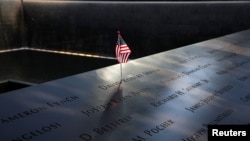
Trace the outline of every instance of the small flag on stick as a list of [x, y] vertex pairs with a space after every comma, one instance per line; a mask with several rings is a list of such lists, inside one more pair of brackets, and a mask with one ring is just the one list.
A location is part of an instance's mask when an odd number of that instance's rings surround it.
[[126, 43], [121, 36], [120, 31], [117, 31], [118, 37], [118, 38], [115, 51], [116, 51], [116, 57], [119, 63], [126, 63], [128, 60], [129, 55], [131, 54], [131, 50], [129, 48]]
[[117, 31], [118, 37], [118, 38], [115, 49], [116, 55], [116, 57], [119, 63], [120, 63], [121, 75], [121, 79], [120, 84], [122, 81], [122, 63], [127, 63], [129, 55], [131, 54], [131, 51], [126, 43], [121, 36], [120, 31]]

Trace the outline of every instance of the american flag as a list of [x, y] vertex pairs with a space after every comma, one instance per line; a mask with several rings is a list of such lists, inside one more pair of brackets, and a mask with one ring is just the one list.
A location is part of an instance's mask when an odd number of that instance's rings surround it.
[[117, 30], [118, 36], [118, 38], [115, 50], [116, 52], [116, 57], [119, 63], [126, 63], [128, 60], [129, 55], [131, 54], [131, 50], [129, 48], [126, 43], [121, 36], [120, 32], [118, 31]]

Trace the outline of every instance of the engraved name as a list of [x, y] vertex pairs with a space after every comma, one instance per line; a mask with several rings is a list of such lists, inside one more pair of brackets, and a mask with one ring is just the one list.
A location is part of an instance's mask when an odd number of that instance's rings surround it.
[[182, 72], [183, 74], [188, 75], [189, 75], [196, 72], [209, 67], [212, 65], [208, 63], [208, 64], [203, 65], [199, 65], [199, 66], [193, 69], [186, 71]]
[[171, 64], [176, 65], [184, 64], [192, 61], [198, 58], [200, 58], [200, 56], [191, 56], [193, 57], [188, 57], [188, 58], [183, 60], [179, 60], [179, 61], [175, 63], [171, 63]]
[[41, 107], [36, 107], [25, 111], [14, 114], [4, 118], [1, 118], [1, 124], [5, 124], [8, 123], [21, 119], [25, 118], [32, 115], [37, 114], [44, 111], [48, 109], [48, 108], [44, 106], [39, 106]]
[[245, 75], [241, 77], [237, 78], [237, 79], [241, 81], [245, 81], [249, 79], [250, 79], [250, 74], [246, 75]]
[[205, 135], [206, 137], [207, 133], [207, 125], [210, 124], [214, 124], [212, 125], [220, 123], [222, 121], [233, 113], [233, 110], [232, 109], [228, 109], [224, 111], [218, 115], [211, 121], [207, 124], [202, 124], [203, 127], [202, 127], [196, 131], [191, 134], [190, 135], [190, 136], [183, 138], [181, 138], [181, 141], [196, 141], [200, 139], [201, 137]]
[[168, 96], [154, 102], [150, 102], [150, 105], [156, 107], [160, 106], [167, 103], [168, 102], [169, 102], [179, 97], [179, 95], [183, 95], [185, 94], [181, 91], [176, 91], [172, 94], [171, 94]]
[[[121, 80], [123, 81], [121, 82], [126, 83], [140, 79], [144, 77], [155, 73], [161, 70], [158, 68], [156, 69], [148, 70], [138, 74], [136, 74], [132, 76], [130, 76]], [[102, 90], [107, 90], [111, 88], [116, 87], [120, 84], [120, 81], [116, 81], [116, 82], [105, 85], [99, 85], [98, 88]]]
[[246, 60], [242, 60], [244, 61], [237, 63], [233, 66], [231, 66], [223, 70], [215, 72], [217, 73], [215, 74], [222, 75], [226, 74], [238, 68], [239, 67], [240, 67], [246, 64], [250, 61], [250, 59]]
[[182, 90], [186, 90], [188, 92], [192, 91], [194, 89], [202, 86], [208, 83], [209, 81], [205, 79], [203, 79], [199, 81], [184, 89]]
[[61, 100], [52, 102], [47, 102], [47, 105], [51, 107], [54, 107], [63, 105], [74, 101], [79, 99], [79, 97], [77, 96], [70, 96], [72, 97], [67, 97]]
[[249, 102], [250, 100], [250, 93], [242, 97], [240, 97], [240, 100], [245, 102]]
[[116, 128], [117, 128], [125, 124], [133, 119], [132, 117], [128, 115], [128, 116], [123, 117], [109, 123], [97, 128], [94, 128], [93, 131], [94, 132], [97, 134], [102, 135], [108, 132], [110, 132]]
[[154, 135], [158, 135], [157, 134], [162, 132], [168, 128], [176, 122], [170, 119], [169, 120], [165, 120], [165, 121], [159, 124], [154, 126], [154, 127], [147, 129], [144, 130], [142, 135], [136, 135], [136, 136], [131, 138], [132, 141], [145, 141], [147, 137], [153, 137]]
[[83, 133], [79, 135], [79, 138], [82, 140], [86, 141], [90, 141], [94, 139], [92, 135], [94, 134], [94, 136], [99, 135], [103, 135], [109, 132], [111, 132], [117, 128], [118, 128], [129, 122], [133, 119], [133, 117], [129, 115], [122, 117], [106, 124], [99, 126], [101, 127], [94, 128], [92, 129], [93, 133]]
[[174, 75], [169, 78], [160, 80], [160, 83], [165, 85], [179, 79], [185, 76], [184, 74], [176, 74], [178, 75]]
[[218, 90], [215, 90], [213, 94], [203, 99], [201, 99], [193, 105], [189, 107], [185, 107], [185, 110], [189, 111], [193, 113], [197, 110], [213, 101], [214, 100], [218, 97], [231, 90], [234, 87], [231, 85], [227, 85], [222, 88]]
[[199, 140], [199, 138], [205, 135], [207, 135], [207, 129], [206, 129], [202, 127], [196, 131], [189, 136], [185, 138], [182, 138], [181, 141], [194, 141]]
[[207, 125], [215, 125], [221, 122], [226, 118], [232, 114], [234, 112], [233, 109], [229, 108], [230, 109], [227, 109], [218, 115], [212, 120], [205, 124], [201, 124], [205, 127], [207, 127]]
[[35, 138], [43, 135], [53, 131], [61, 127], [62, 125], [57, 122], [53, 122], [55, 123], [52, 123], [48, 125], [43, 126], [40, 128], [24, 133], [21, 135], [17, 137], [16, 137], [10, 141], [22, 141], [31, 140]]
[[176, 122], [172, 121], [174, 120], [166, 120], [168, 121], [164, 121], [164, 122], [160, 124], [155, 126], [155, 127], [148, 129], [144, 130], [144, 133], [149, 136], [153, 136], [153, 135], [163, 131], [164, 130]]
[[83, 110], [81, 110], [81, 113], [88, 117], [89, 117], [100, 112], [104, 111], [104, 110], [114, 106], [115, 105], [122, 103], [132, 98], [143, 94], [151, 90], [151, 89], [147, 87], [145, 88], [140, 89], [133, 91], [131, 91], [128, 95], [124, 96], [123, 96], [120, 98], [113, 98], [108, 102], [107, 103], [98, 105], [93, 107], [89, 109]]
[[13, 122], [30, 116], [43, 112], [49, 109], [49, 108], [53, 108], [58, 106], [72, 102], [79, 99], [79, 97], [75, 96], [71, 96], [60, 100], [52, 102], [47, 102], [46, 105], [44, 105], [37, 107], [31, 108], [31, 109], [16, 113], [12, 115], [8, 116], [4, 118], [1, 118], [1, 124], [5, 124]]

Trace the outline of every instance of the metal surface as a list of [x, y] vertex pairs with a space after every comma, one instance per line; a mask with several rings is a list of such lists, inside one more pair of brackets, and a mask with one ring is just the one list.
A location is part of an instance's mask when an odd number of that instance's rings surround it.
[[203, 141], [207, 141], [207, 124], [249, 124], [250, 104], [250, 92], [249, 88], [250, 80], [250, 51], [249, 47], [250, 41], [250, 30], [194, 44], [173, 50], [149, 56], [131, 61], [123, 65], [123, 79], [120, 85], [120, 68], [119, 64], [104, 68], [52, 81], [11, 92], [0, 95], [0, 138], [5, 141], [28, 140], [36, 141], [53, 140], [76, 141], [124, 141], [135, 140], [164, 141], [168, 139], [172, 141], [185, 141], [190, 140]]
[[14, 48], [20, 47], [24, 45], [26, 38], [25, 40], [23, 17], [23, 13], [22, 0], [0, 0], [0, 50]]

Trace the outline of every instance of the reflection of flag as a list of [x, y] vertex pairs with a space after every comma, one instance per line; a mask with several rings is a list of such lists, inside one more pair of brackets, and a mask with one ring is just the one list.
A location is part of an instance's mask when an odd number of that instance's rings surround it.
[[121, 36], [119, 31], [117, 32], [118, 34], [118, 38], [115, 51], [116, 51], [116, 57], [119, 63], [126, 63], [130, 54], [131, 54], [131, 51]]

